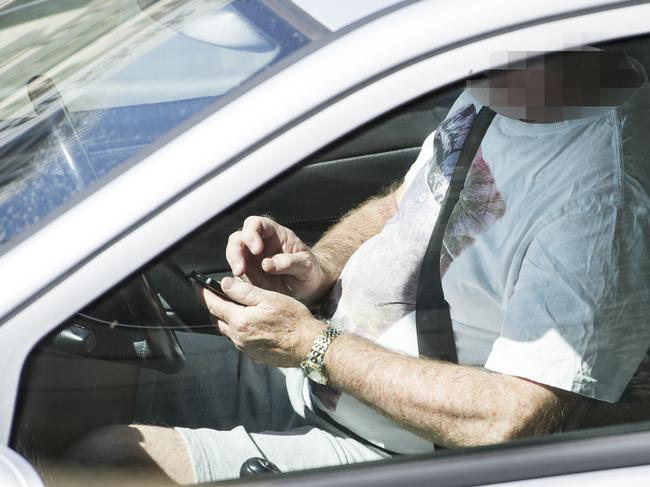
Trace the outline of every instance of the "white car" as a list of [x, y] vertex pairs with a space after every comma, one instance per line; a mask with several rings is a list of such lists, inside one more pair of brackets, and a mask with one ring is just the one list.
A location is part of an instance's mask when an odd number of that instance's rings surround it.
[[[94, 0], [36, 1], [0, 0], [0, 399], [0, 485], [38, 485], [65, 468], [65, 449], [81, 436], [105, 425], [133, 423], [225, 427], [227, 412], [246, 398], [235, 388], [215, 391], [210, 379], [224, 366], [242, 360], [223, 337], [215, 335], [186, 278], [193, 269], [214, 277], [229, 272], [224, 253], [227, 236], [250, 214], [270, 214], [311, 244], [342, 214], [406, 174], [423, 141], [442, 119], [469, 77], [505, 63], [509, 52], [525, 56], [588, 45], [619, 48], [650, 69], [650, 2], [601, 0], [463, 0], [255, 0]], [[482, 448], [445, 451], [355, 466], [264, 477], [269, 484], [286, 485], [607, 485], [646, 486], [650, 475], [650, 404], [634, 393], [622, 398], [621, 407], [599, 411], [577, 431]], [[259, 416], [275, 414], [272, 405], [250, 410], [239, 422], [254, 427]], [[140, 482], [124, 471], [121, 483]], [[269, 370], [269, 383], [282, 380]]]

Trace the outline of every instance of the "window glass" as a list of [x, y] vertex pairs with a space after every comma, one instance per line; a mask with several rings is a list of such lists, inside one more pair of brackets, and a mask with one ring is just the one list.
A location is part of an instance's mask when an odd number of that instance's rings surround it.
[[[291, 172], [214, 219], [60, 326], [34, 348], [24, 368], [11, 444], [47, 475], [61, 479], [104, 472], [111, 481], [120, 476], [158, 475], [186, 483], [229, 479], [276, 467], [282, 472], [398, 458], [419, 453], [434, 461], [442, 447], [452, 454], [523, 438], [560, 438], [571, 429], [602, 436], [601, 427], [636, 423], [638, 428], [649, 428], [648, 363], [650, 300], [647, 217], [650, 189], [650, 152], [645, 135], [650, 122], [649, 39], [640, 38], [558, 54], [523, 58], [512, 52], [510, 64], [415, 100], [373, 121], [324, 148]], [[227, 241], [250, 215], [272, 215], [274, 223], [288, 227], [264, 241], [266, 259], [280, 252], [272, 246], [285, 239], [290, 243], [279, 253], [310, 258], [296, 237], [314, 249], [328, 282], [307, 291], [309, 280], [275, 280], [267, 261], [247, 253], [247, 278], [268, 290], [239, 295], [246, 308], [203, 294], [194, 270], [216, 281], [236, 272], [237, 259], [226, 260]], [[280, 338], [292, 341], [300, 327], [325, 329], [328, 322], [344, 335], [321, 338], [306, 360], [305, 369], [279, 358], [293, 348], [269, 332], [251, 344], [245, 335], [286, 325]], [[332, 383], [323, 385], [319, 357], [328, 338], [332, 348], [323, 352]], [[445, 303], [434, 303], [437, 272]], [[440, 236], [433, 253], [426, 252], [433, 234]], [[204, 299], [222, 321], [216, 328]], [[230, 244], [248, 239], [236, 233]], [[217, 327], [234, 339], [214, 334]]]
[[[0, 247], [42, 220], [91, 183], [106, 179], [107, 174], [163, 135], [244, 82], [322, 35], [324, 28], [318, 29], [306, 14], [293, 12], [292, 23], [284, 19], [290, 2], [260, 2], [213, 0], [180, 1], [120, 0], [102, 1], [73, 0], [64, 2], [8, 2], [0, 12], [0, 213], [3, 223], [0, 227]], [[306, 24], [311, 26], [307, 35], [302, 32]]]

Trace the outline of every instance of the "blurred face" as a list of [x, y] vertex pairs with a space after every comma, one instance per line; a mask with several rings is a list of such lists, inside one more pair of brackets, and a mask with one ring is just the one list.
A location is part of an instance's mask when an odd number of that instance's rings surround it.
[[531, 59], [511, 63], [507, 67], [491, 70], [484, 76], [468, 81], [467, 89], [479, 102], [490, 107], [502, 115], [528, 122], [548, 123], [596, 115], [624, 103], [643, 81], [627, 57], [619, 53], [594, 50], [544, 54]]

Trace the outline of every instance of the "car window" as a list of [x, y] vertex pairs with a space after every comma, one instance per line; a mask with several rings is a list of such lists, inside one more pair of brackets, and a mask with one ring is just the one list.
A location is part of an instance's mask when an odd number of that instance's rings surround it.
[[[297, 167], [212, 220], [52, 331], [32, 351], [23, 370], [11, 443], [45, 475], [55, 479], [86, 478], [102, 471], [112, 481], [141, 473], [166, 477], [189, 483], [252, 476], [277, 468], [282, 472], [413, 458], [426, 462], [505, 444], [504, 452], [523, 444], [551, 444], [573, 434], [606, 437], [622, 425], [633, 431], [648, 428], [649, 274], [647, 222], [650, 151], [645, 136], [650, 119], [650, 51], [646, 37], [552, 55], [511, 53], [509, 64], [414, 100], [322, 148]], [[262, 256], [285, 255], [272, 265], [281, 268], [283, 258], [310, 259], [301, 241], [317, 251], [320, 260], [298, 260], [298, 269], [326, 267], [352, 248], [326, 290], [298, 296], [308, 279], [274, 280], [270, 262], [249, 254], [247, 266], [259, 265], [245, 277], [268, 290], [237, 293], [245, 308], [202, 296], [197, 271], [216, 283], [236, 271], [231, 249], [244, 246], [240, 229], [248, 224], [267, 229], [277, 224], [288, 228], [270, 236], [267, 246], [287, 238], [292, 244]], [[269, 351], [266, 334], [251, 345], [244, 336], [269, 323], [272, 307], [281, 316], [274, 324], [298, 323], [283, 330], [286, 336], [316, 320], [335, 329], [302, 352], [314, 366], [283, 362]], [[308, 373], [337, 341], [344, 344], [331, 363], [339, 389]], [[427, 308], [420, 305], [436, 284], [421, 284], [431, 254], [445, 301]], [[543, 89], [523, 92], [529, 75], [536, 81], [542, 71], [546, 79]], [[441, 238], [433, 254], [427, 250], [436, 231]], [[444, 333], [451, 333], [452, 345], [440, 346]], [[464, 140], [478, 138], [472, 150]], [[438, 230], [438, 221], [446, 214], [445, 226]], [[337, 233], [347, 221], [348, 234]], [[253, 214], [269, 219], [247, 220]]]
[[108, 1], [76, 0], [66, 2], [9, 2], [0, 10], [0, 69], [3, 74], [0, 86], [0, 213], [3, 223], [0, 229], [0, 247], [7, 249], [10, 241], [36, 225], [71, 198], [97, 181], [105, 181], [108, 174], [175, 127], [280, 60], [308, 45], [328, 31], [288, 2], [259, 2], [212, 0], [185, 2], [172, 1], [118, 0]]

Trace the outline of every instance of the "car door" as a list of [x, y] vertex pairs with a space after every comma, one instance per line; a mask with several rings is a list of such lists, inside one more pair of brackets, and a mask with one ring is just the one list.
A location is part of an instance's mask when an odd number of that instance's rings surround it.
[[[260, 179], [252, 183], [250, 175], [259, 173], [268, 180], [280, 176], [294, 161], [306, 160], [305, 170], [316, 171], [321, 160], [308, 158], [316, 149], [313, 144], [314, 138], [320, 133], [322, 144], [315, 144], [320, 150], [341, 135], [340, 128], [332, 129], [334, 122], [343, 120], [361, 106], [367, 110], [363, 118], [370, 118], [397, 105], [417, 99], [434, 87], [426, 83], [405, 93], [404, 88], [398, 98], [380, 109], [375, 106], [378, 100], [377, 89], [380, 94], [394, 93], [397, 87], [405, 88], [402, 77], [407, 68], [378, 80], [366, 90], [359, 90], [354, 97], [340, 101], [339, 111], [334, 110], [313, 116], [321, 124], [314, 127], [307, 124], [293, 126], [285, 133], [240, 161], [230, 173], [225, 172], [188, 193], [152, 217], [147, 231], [140, 229], [133, 233], [134, 240], [120, 248], [118, 244], [93, 257], [98, 260], [104, 259], [104, 267], [94, 267], [88, 262], [88, 268], [66, 280], [67, 285], [79, 292], [81, 282], [88, 284], [93, 271], [107, 272], [107, 268], [124, 258], [126, 263], [121, 263], [122, 268], [133, 270], [187, 231], [198, 226], [201, 218], [191, 216], [193, 212], [199, 212], [220, 197], [221, 208], [225, 208], [259, 185]], [[470, 485], [569, 473], [579, 470], [606, 469], [648, 463], [643, 446], [647, 441], [647, 433], [642, 425], [635, 425], [631, 432], [610, 435], [604, 438], [592, 434], [567, 438], [563, 441], [510, 445], [506, 448], [487, 451], [469, 451], [454, 457], [443, 453], [433, 458], [405, 459], [399, 462], [368, 466], [353, 470], [318, 472], [306, 477], [294, 477], [296, 482], [359, 484], [367, 483], [393, 485], [398, 481], [416, 485], [436, 479], [442, 484], [455, 485]], [[620, 25], [618, 34], [643, 33], [644, 26], [635, 26], [633, 19], [646, 10], [644, 9], [602, 13], [591, 26]], [[56, 325], [34, 324], [23, 328], [30, 336], [22, 340], [12, 335], [12, 343], [25, 354], [44, 330], [50, 330]], [[462, 79], [465, 67], [453, 69], [454, 63], [441, 55], [429, 68], [433, 74], [443, 67], [449, 71], [447, 81]], [[472, 53], [478, 57], [495, 47], [484, 41], [451, 51], [455, 59]], [[67, 312], [64, 304], [50, 308], [55, 323], [65, 320], [73, 309], [78, 309], [80, 303], [69, 296]], [[294, 210], [282, 215], [282, 208], [271, 203], [264, 203], [250, 208], [274, 211], [288, 221], [293, 218]], [[23, 324], [37, 316], [37, 306], [19, 315], [15, 322]], [[160, 245], [137, 251], [137, 246], [160, 237]], [[268, 171], [268, 160], [284, 160], [286, 165]], [[8, 390], [18, 383], [17, 374], [5, 379]], [[397, 172], [385, 177], [369, 193], [401, 173]], [[328, 218], [328, 212], [319, 208], [314, 217], [316, 221], [323, 215]], [[202, 265], [195, 256], [189, 259], [190, 265]], [[12, 357], [21, 364], [23, 356], [17, 353]], [[237, 185], [237, 192], [228, 190], [240, 181], [247, 181]], [[411, 67], [416, 73], [422, 66], [415, 63]], [[625, 21], [625, 27], [614, 22], [614, 18]], [[352, 176], [356, 179], [369, 177], [365, 169], [362, 176]], [[403, 172], [407, 161], [403, 160], [398, 164]], [[292, 480], [282, 477], [276, 481], [286, 483]], [[625, 453], [619, 457], [611, 453], [616, 450]], [[44, 298], [44, 302], [53, 303], [54, 297]], [[171, 225], [176, 233], [172, 237], [168, 231]], [[512, 465], [524, 465], [525, 472]], [[351, 125], [356, 126], [364, 121], [358, 119]], [[338, 172], [329, 177], [336, 180], [339, 176]], [[80, 280], [85, 271], [87, 275], [86, 281]], [[523, 30], [535, 31], [535, 27], [528, 27]], [[237, 206], [242, 215], [248, 212]], [[217, 209], [203, 213], [212, 215]], [[357, 174], [344, 170], [343, 174]], [[184, 207], [193, 198], [194, 203]], [[100, 293], [98, 285], [93, 292]], [[375, 151], [367, 151], [366, 156]]]

